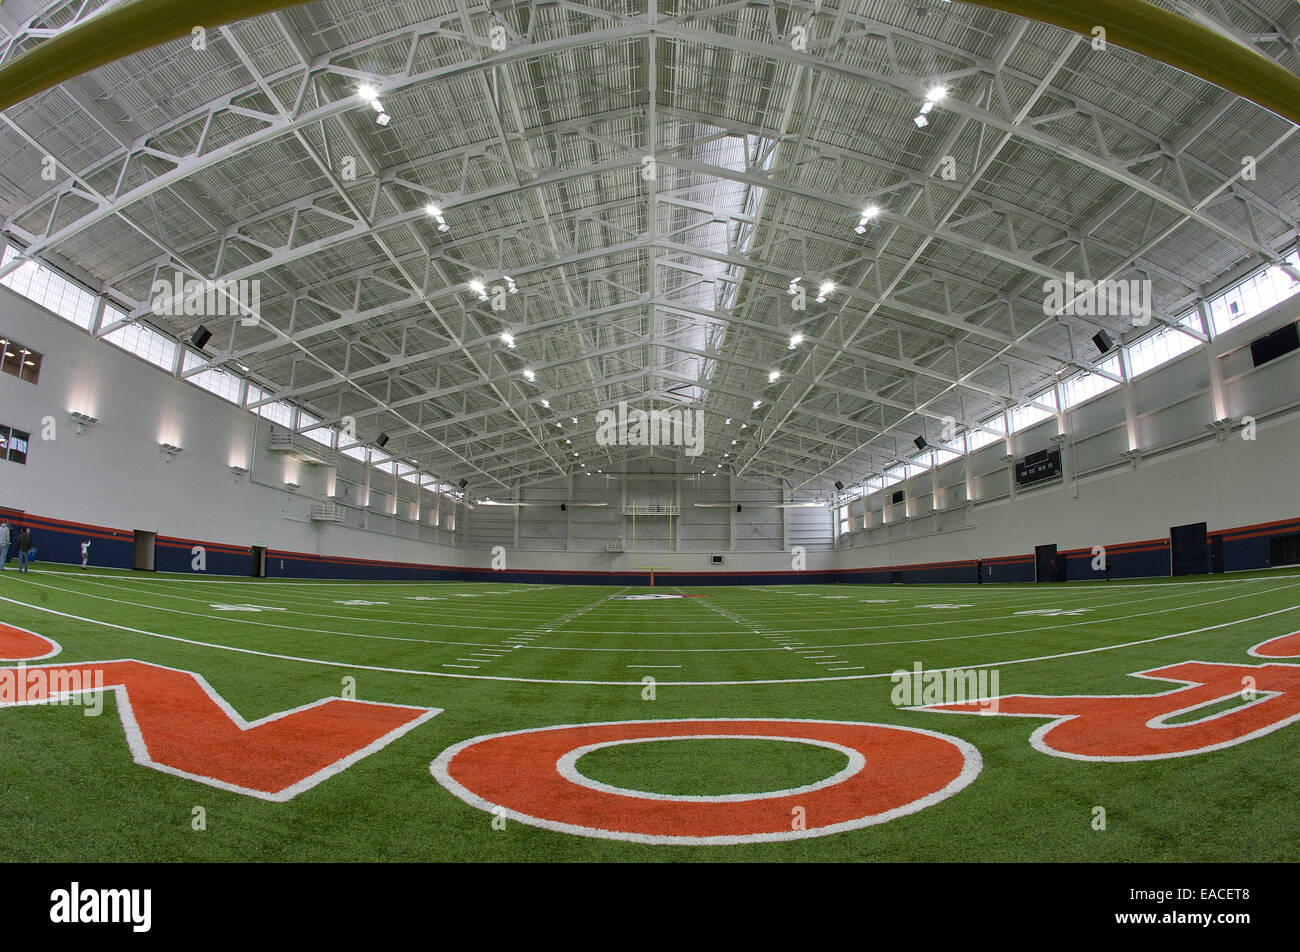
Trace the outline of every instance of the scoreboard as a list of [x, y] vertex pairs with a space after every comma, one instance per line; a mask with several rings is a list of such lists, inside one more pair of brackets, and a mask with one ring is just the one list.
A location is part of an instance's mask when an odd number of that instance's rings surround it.
[[1030, 485], [1062, 475], [1061, 448], [1058, 446], [1029, 455], [1016, 461], [1015, 476], [1017, 485]]

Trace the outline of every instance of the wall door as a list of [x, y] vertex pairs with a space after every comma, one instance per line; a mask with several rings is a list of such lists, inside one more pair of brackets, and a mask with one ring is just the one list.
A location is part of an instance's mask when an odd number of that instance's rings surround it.
[[1172, 576], [1203, 574], [1208, 572], [1209, 548], [1207, 536], [1207, 524], [1203, 522], [1170, 528], [1171, 572]]
[[143, 530], [134, 530], [134, 549], [133, 568], [138, 570], [155, 571], [156, 532]]
[[1047, 582], [1052, 581], [1054, 577], [1057, 548], [1057, 544], [1048, 544], [1035, 546], [1035, 577], [1037, 582]]

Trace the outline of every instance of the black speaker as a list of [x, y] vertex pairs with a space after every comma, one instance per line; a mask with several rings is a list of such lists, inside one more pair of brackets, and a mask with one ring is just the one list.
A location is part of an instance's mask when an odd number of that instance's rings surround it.
[[836, 480], [834, 484], [837, 491], [844, 491], [844, 484], [840, 481]]
[[925, 450], [929, 444], [923, 436], [917, 436], [913, 441], [918, 450]]
[[560, 507], [562, 512], [568, 511], [567, 510], [567, 504], [568, 503], [562, 502]]
[[202, 350], [206, 345], [212, 336], [211, 332], [204, 326], [200, 325], [190, 339], [190, 343], [196, 348]]
[[389, 436], [385, 433], [381, 432], [376, 441], [376, 445], [381, 448], [385, 447], [389, 440]]
[[1291, 323], [1280, 329], [1253, 341], [1250, 345], [1253, 365], [1257, 367], [1300, 348], [1300, 332], [1296, 323]]
[[468, 479], [461, 479], [458, 484], [460, 489], [465, 489], [468, 484]]
[[903, 490], [893, 492], [892, 497], [892, 504], [898, 504], [904, 502], [905, 494]]
[[737, 504], [737, 505], [736, 509], [737, 513], [741, 513], [743, 508], [741, 504]]
[[1105, 330], [1099, 330], [1097, 334], [1093, 336], [1092, 340], [1100, 352], [1104, 354], [1110, 351], [1114, 346], [1114, 342]]

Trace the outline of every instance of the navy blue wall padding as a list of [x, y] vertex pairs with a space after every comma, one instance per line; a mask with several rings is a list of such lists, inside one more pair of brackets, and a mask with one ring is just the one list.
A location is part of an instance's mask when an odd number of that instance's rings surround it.
[[[265, 570], [269, 578], [300, 579], [451, 581], [492, 581], [513, 583], [642, 586], [649, 584], [649, 571], [602, 572], [525, 570], [494, 571], [487, 569], [317, 556], [268, 549]], [[977, 576], [976, 560], [963, 560], [950, 563], [815, 571], [759, 571], [753, 572], [655, 571], [655, 586], [768, 585], [851, 583], [878, 584], [936, 584], [975, 583]], [[28, 514], [21, 521], [31, 529], [40, 562], [80, 565], [81, 540], [91, 538], [90, 565], [130, 570], [135, 556], [132, 531], [84, 525]], [[1106, 549], [1106, 572], [1092, 568], [1095, 557], [1090, 549], [1064, 551], [1068, 581], [1168, 577], [1171, 571], [1169, 539], [1114, 544]], [[252, 550], [224, 544], [158, 537], [155, 552], [155, 570], [170, 573], [251, 577]], [[1223, 567], [1228, 572], [1270, 568], [1270, 538], [1300, 531], [1300, 517], [1256, 526], [1209, 530], [1209, 536], [1223, 537]], [[1033, 552], [1020, 556], [983, 560], [983, 580], [987, 583], [1033, 583], [1035, 572]], [[193, 568], [195, 546], [203, 546], [206, 562], [203, 572]], [[16, 548], [11, 545], [11, 565], [16, 562]]]

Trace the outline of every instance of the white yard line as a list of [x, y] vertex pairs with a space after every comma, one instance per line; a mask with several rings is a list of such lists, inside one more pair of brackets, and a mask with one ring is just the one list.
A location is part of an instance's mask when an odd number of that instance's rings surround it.
[[[38, 612], [138, 635], [215, 650], [292, 662], [355, 670], [364, 670], [418, 676], [525, 683], [628, 687], [641, 682], [604, 681], [588, 679], [554, 679], [514, 677], [494, 675], [471, 675], [340, 662], [229, 646], [169, 635], [86, 617], [1, 596], [0, 601]], [[1222, 629], [1300, 611], [1300, 603], [1280, 609], [1217, 624], [1129, 642], [1039, 656], [928, 669], [932, 671], [965, 670], [1034, 663], [1120, 650]], [[831, 677], [661, 682], [662, 686], [702, 687], [709, 686], [742, 686], [850, 681], [893, 677], [893, 671], [868, 674]]]

